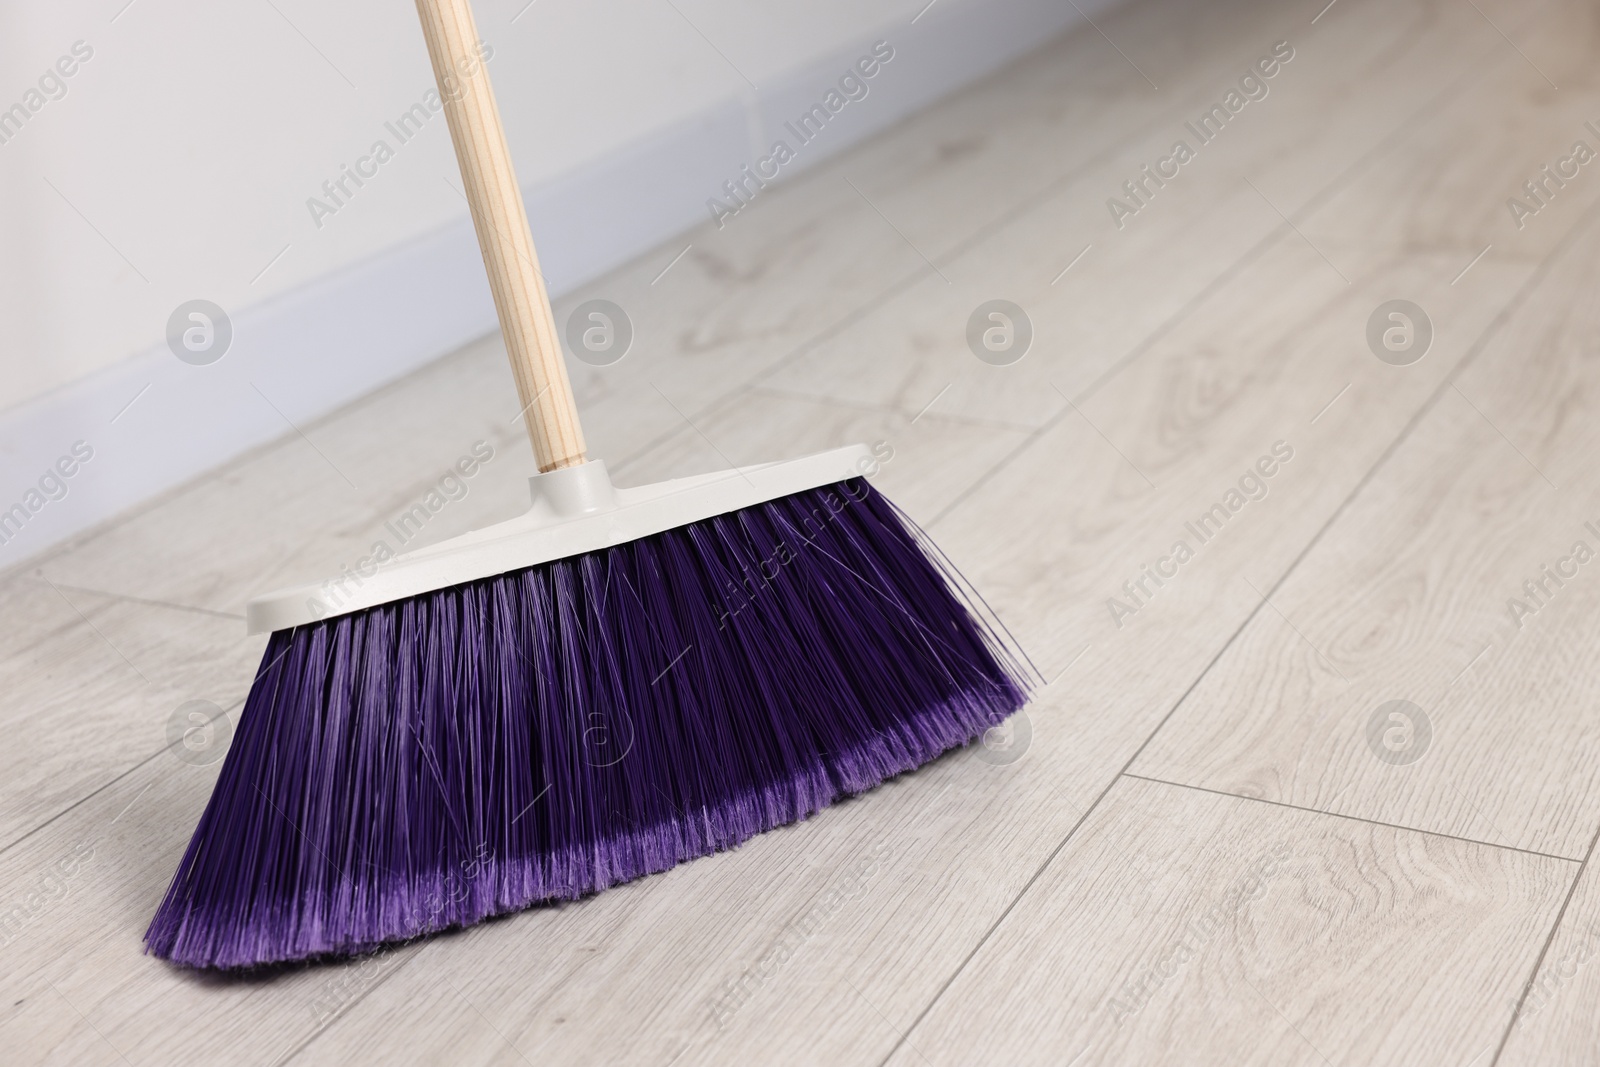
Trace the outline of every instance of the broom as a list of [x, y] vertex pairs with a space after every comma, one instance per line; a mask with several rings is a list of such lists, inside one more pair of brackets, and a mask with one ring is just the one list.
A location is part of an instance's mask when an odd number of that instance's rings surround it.
[[860, 475], [876, 470], [864, 446], [631, 489], [615, 488], [586, 448], [467, 0], [416, 0], [540, 473], [530, 479], [534, 504], [523, 516], [391, 560], [375, 573], [345, 575], [336, 607], [316, 584], [261, 597], [247, 605], [249, 632], [272, 632], [217, 784], [145, 939], [147, 952], [194, 967], [235, 968], [363, 951], [548, 901], [572, 899], [733, 846], [972, 741], [1026, 701], [1017, 661], [919, 531]]

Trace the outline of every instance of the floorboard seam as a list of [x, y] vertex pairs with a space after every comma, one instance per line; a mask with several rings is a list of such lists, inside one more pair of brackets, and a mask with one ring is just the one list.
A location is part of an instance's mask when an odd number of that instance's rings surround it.
[[[1170, 124], [1191, 101], [1205, 98], [1204, 91], [1192, 91], [1188, 98], [1153, 116], [1128, 137], [1111, 143], [1023, 197], [1016, 204], [994, 216], [933, 257], [932, 264], [917, 267], [825, 329], [782, 356], [727, 393], [714, 398], [695, 412], [696, 419], [715, 415], [755, 389], [763, 388], [768, 380], [840, 332], [874, 313], [920, 280], [937, 272], [938, 265], [949, 265], [973, 247], [1046, 204], [1077, 179], [1090, 173], [1095, 167], [1117, 156], [1128, 142]], [[624, 457], [613, 468], [620, 472], [680, 435], [691, 431], [692, 427], [674, 427]], [[1422, 115], [1420, 111], [1402, 123], [1399, 129], [1380, 141], [1380, 147]], [[1366, 159], [1365, 155], [1333, 181], [1339, 184]], [[1113, 371], [1138, 354], [1138, 346], [1114, 365]], [[1305, 211], [1323, 194], [1319, 191], [1298, 210]], [[842, 161], [830, 161], [825, 167], [841, 168]], [[1098, 379], [1091, 387], [1090, 393], [1104, 383]], [[1046, 427], [1060, 417], [1058, 413], [1039, 429]]]
[[63, 590], [73, 591], [115, 600], [241, 621], [245, 619], [244, 615], [195, 606], [135, 596], [94, 588], [69, 584], [57, 581], [53, 585]]
[[1386, 152], [1431, 113], [1453, 100], [1462, 82], [1470, 82], [1484, 76], [1492, 65], [1481, 69], [1470, 68], [1457, 78], [1291, 213], [1286, 221], [1274, 227], [1247, 251], [1204, 286], [1188, 301], [1079, 392], [1066, 407], [1037, 426], [1025, 439], [923, 525], [932, 527], [972, 496], [984, 482], [1002, 470], [1069, 415], [1076, 405], [1084, 404], [1185, 321], [1232, 281], [1240, 270], [1249, 266], [1274, 245], [1295, 231], [1293, 223], [1318, 209], [1341, 190], [1361, 169]]
[[957, 978], [1059, 854], [1116, 783], [1128, 770], [1269, 600], [1402, 445], [1453, 384], [1542, 283], [1550, 268], [1600, 212], [1600, 201], [1590, 205], [1495, 317], [1413, 414], [1393, 440], [1255, 606], [1103, 790], [1053, 850], [906, 1029], [878, 1066], [885, 1067]]
[[1596, 845], [1600, 840], [1600, 827], [1597, 828], [1588, 849], [1572, 879], [1565, 897], [1531, 969], [1488, 1067], [1497, 1067], [1525, 1005], [1528, 996], [1537, 980], [1544, 961], [1564, 921], [1566, 913], [1594, 853]]
[[[165, 746], [148, 756], [137, 761], [116, 775], [36, 825], [26, 830], [12, 840], [0, 845], [0, 857], [78, 808], [129, 777], [169, 751], [182, 745], [181, 739]], [[222, 710], [224, 717], [245, 703], [242, 697]]]
[[1301, 805], [1159, 778], [1125, 771], [1121, 777], [1224, 797], [1236, 799], [1390, 829], [1413, 833], [1575, 864], [1583, 864], [1584, 857], [1566, 856], [1421, 828]]
[[341, 1023], [354, 1011], [356, 1007], [407, 966], [421, 954], [421, 944], [417, 948], [348, 1003], [342, 1006], [328, 1023], [316, 1028], [302, 1040], [272, 1062], [272, 1067], [283, 1067], [295, 1059], [315, 1041]]

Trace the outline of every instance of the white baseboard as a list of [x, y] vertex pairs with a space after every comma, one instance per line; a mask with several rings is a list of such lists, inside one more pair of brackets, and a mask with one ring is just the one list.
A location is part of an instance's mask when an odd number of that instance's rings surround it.
[[[163, 344], [0, 413], [0, 567], [11, 566], [290, 431], [286, 418], [300, 425], [334, 410], [495, 329], [493, 308], [469, 221], [460, 221], [233, 316], [234, 343], [222, 361], [202, 368], [179, 362]], [[782, 126], [812, 106], [874, 41], [865, 40], [763, 86], [754, 101], [730, 98], [677, 127], [658, 131], [607, 157], [589, 161], [561, 180], [524, 190], [543, 267], [553, 293], [568, 291], [712, 217], [705, 202], [781, 134]], [[895, 59], [871, 82], [872, 107], [846, 107], [781, 175], [787, 178], [1014, 59], [1082, 20], [1074, 8], [1057, 0], [942, 0], [911, 24], [878, 32], [895, 50]], [[82, 440], [94, 455], [76, 468], [59, 499], [47, 499], [39, 480]], [[1082, 0], [1091, 15], [1117, 0]]]

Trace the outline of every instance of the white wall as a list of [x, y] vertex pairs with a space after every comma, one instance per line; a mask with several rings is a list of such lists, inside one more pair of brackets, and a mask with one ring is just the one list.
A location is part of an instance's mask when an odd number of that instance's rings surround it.
[[[117, 448], [100, 450], [97, 481], [0, 548], [1, 566], [284, 431], [277, 414], [205, 392], [232, 373], [224, 360], [209, 387], [164, 350], [165, 322], [179, 303], [205, 297], [234, 316], [238, 344], [275, 373], [275, 399], [296, 418], [317, 416], [493, 327], [443, 117], [438, 115], [335, 214], [315, 223], [306, 201], [380, 138], [398, 144], [383, 126], [422, 98], [432, 80], [413, 7], [405, 2], [289, 0], [70, 0], [0, 8], [0, 110], [42, 100], [28, 93], [62, 56], [93, 51], [66, 80], [0, 148], [0, 511], [89, 425]], [[816, 98], [859, 51], [881, 36], [896, 44], [895, 83], [881, 87], [874, 110], [806, 160], [812, 162], [1082, 20], [1056, 0], [940, 0], [912, 25], [925, 0], [477, 0], [479, 30], [495, 51], [490, 67], [547, 275], [558, 293], [706, 218], [705, 198], [757, 152], [764, 133]], [[152, 382], [135, 415], [107, 426], [119, 405]]]
[[[392, 0], [236, 0], [226, 3], [138, 0], [110, 22], [125, 0], [5, 5], [0, 25], [0, 108], [19, 102], [38, 76], [81, 39], [94, 53], [66, 83], [66, 95], [45, 105], [0, 151], [0, 322], [0, 409], [152, 345], [175, 305], [200, 295], [230, 309], [269, 298], [453, 220], [463, 211], [442, 116], [413, 141], [340, 213], [316, 229], [304, 201], [385, 132], [382, 125], [417, 101], [432, 81], [413, 6]], [[480, 0], [479, 28], [497, 50], [491, 65], [523, 182], [536, 185], [661, 127], [684, 120], [749, 87], [685, 19], [691, 20], [757, 84], [897, 15], [899, 6], [879, 0], [794, 0], [756, 5], [725, 0], [677, 0], [682, 16], [663, 0], [540, 0], [511, 22], [526, 0]], [[289, 250], [260, 280], [252, 280], [287, 245]]]

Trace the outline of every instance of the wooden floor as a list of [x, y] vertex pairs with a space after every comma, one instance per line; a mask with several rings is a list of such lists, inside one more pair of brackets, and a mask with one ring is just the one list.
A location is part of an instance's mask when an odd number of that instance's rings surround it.
[[[1600, 164], [1570, 162], [1575, 141], [1600, 149], [1600, 14], [1588, 3], [1503, 0], [1346, 0], [1284, 3], [1136, 0], [985, 82], [560, 302], [557, 316], [596, 296], [625, 307], [637, 333], [627, 358], [608, 368], [572, 365], [595, 453], [627, 484], [867, 440], [894, 452], [877, 483], [934, 534], [1048, 678], [1004, 742], [970, 748], [748, 845], [602, 894], [351, 961], [234, 980], [188, 974], [141, 955], [141, 936], [216, 778], [227, 729], [196, 752], [168, 732], [189, 701], [208, 701], [235, 720], [265, 641], [242, 636], [247, 598], [350, 562], [480, 440], [495, 456], [427, 528], [438, 539], [519, 510], [531, 461], [499, 342], [490, 338], [0, 579], [0, 960], [0, 1059], [9, 1064], [1352, 1064], [1552, 1065], [1600, 1061], [1600, 873], [1589, 867], [1600, 825], [1600, 299]], [[974, 308], [999, 297], [1025, 309], [1035, 338], [1019, 363], [981, 363], [964, 338]], [[1368, 319], [1394, 299], [1423, 308], [1433, 332], [1426, 353], [1377, 358]], [[1187, 129], [1281, 41], [1293, 54], [1209, 144]], [[1183, 138], [1195, 155], [1117, 226], [1106, 202]]]

